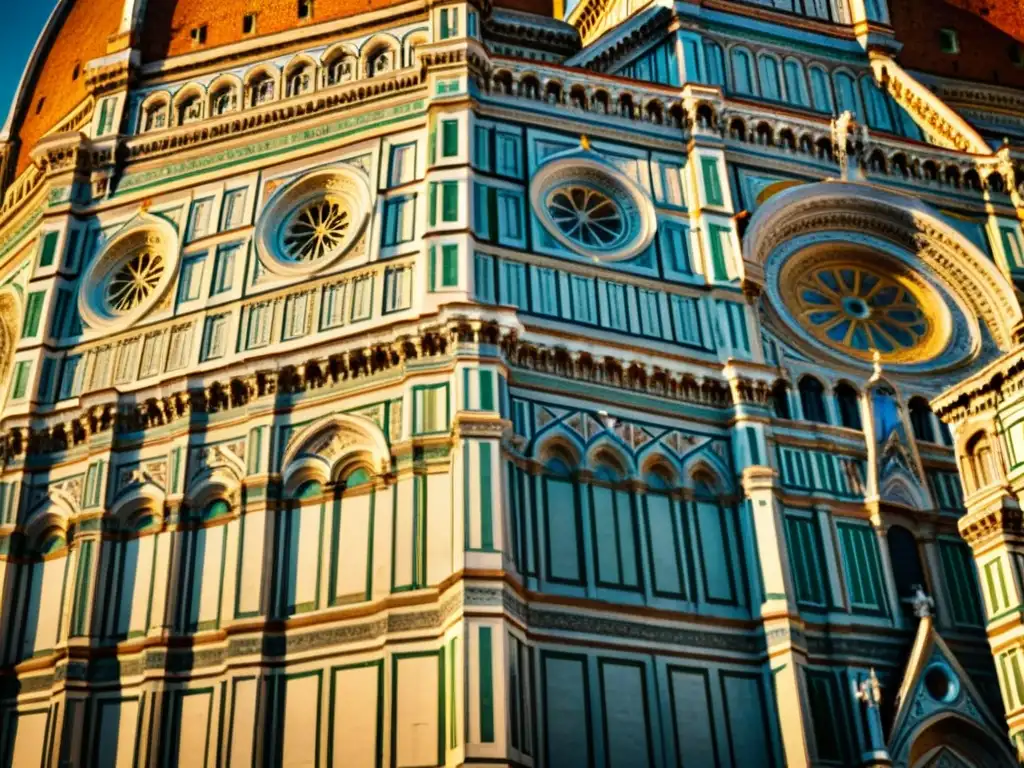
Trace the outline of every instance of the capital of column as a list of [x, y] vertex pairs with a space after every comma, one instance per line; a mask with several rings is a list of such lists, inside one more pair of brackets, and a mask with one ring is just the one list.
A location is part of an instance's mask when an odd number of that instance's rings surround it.
[[741, 481], [745, 495], [750, 496], [762, 493], [774, 493], [778, 485], [778, 472], [770, 466], [756, 465], [747, 467], [743, 470]]

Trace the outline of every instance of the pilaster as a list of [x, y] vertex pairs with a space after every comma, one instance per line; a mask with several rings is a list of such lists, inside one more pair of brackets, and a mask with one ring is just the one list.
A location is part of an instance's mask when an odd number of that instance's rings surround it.
[[765, 591], [761, 612], [775, 684], [776, 710], [787, 715], [779, 720], [787, 766], [809, 766], [811, 762], [811, 739], [803, 671], [806, 661], [804, 626], [798, 615], [790, 572], [782, 506], [776, 496], [778, 473], [768, 466], [748, 466], [743, 473], [742, 480], [745, 496], [751, 506], [762, 578]]

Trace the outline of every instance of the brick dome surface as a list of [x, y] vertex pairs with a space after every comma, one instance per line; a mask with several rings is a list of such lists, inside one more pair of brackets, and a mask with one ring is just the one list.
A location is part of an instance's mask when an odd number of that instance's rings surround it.
[[[1024, 50], [1024, 2], [1020, 0], [890, 0], [890, 12], [897, 39], [904, 45], [898, 58], [905, 67], [942, 76], [996, 85], [1024, 88], [1024, 67], [1014, 63], [1014, 49]], [[959, 43], [959, 53], [944, 53], [940, 45], [940, 34], [943, 29], [955, 30]]]

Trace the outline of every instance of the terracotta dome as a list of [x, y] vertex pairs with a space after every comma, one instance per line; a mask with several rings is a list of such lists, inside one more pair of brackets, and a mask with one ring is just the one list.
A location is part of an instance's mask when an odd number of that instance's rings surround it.
[[84, 67], [86, 62], [105, 55], [109, 38], [117, 34], [122, 14], [122, 3], [115, 0], [66, 0], [58, 4], [40, 38], [28, 64], [5, 127], [10, 136], [21, 139], [13, 173], [18, 174], [30, 163], [29, 152], [39, 139], [66, 117], [87, 95]]
[[[1018, 0], [890, 0], [890, 12], [897, 39], [904, 46], [898, 58], [905, 67], [946, 77], [982, 82], [988, 84], [1024, 88], [1024, 5]], [[940, 46], [940, 33], [946, 29], [955, 31], [959, 47], [959, 53], [945, 53]]]

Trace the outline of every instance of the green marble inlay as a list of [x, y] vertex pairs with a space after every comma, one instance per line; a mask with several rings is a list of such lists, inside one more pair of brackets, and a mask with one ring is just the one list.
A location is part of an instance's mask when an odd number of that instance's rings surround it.
[[181, 162], [169, 162], [153, 169], [127, 174], [119, 185], [116, 196], [146, 188], [180, 177], [221, 169], [243, 162], [262, 159], [292, 149], [311, 146], [419, 114], [425, 110], [425, 100], [419, 100], [368, 113], [339, 119], [326, 124], [283, 136], [256, 142], [242, 147], [237, 147]]

